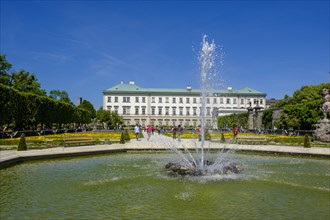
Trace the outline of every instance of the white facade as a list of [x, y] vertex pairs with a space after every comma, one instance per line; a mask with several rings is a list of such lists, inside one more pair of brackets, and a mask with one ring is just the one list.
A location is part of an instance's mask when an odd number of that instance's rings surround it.
[[[152, 89], [137, 87], [133, 81], [128, 84], [122, 83], [111, 88], [103, 91], [103, 109], [118, 112], [124, 119], [126, 125], [138, 124], [144, 126], [150, 124], [157, 126], [168, 126], [177, 125], [197, 127], [200, 123], [201, 105], [200, 90], [194, 90], [190, 87], [183, 89]], [[264, 108], [266, 104], [265, 94], [249, 88], [245, 88], [242, 90], [233, 90], [230, 88], [226, 90], [213, 91], [212, 97], [207, 97], [205, 101], [206, 105], [205, 112], [206, 126], [216, 128], [216, 116], [237, 113], [247, 112], [247, 106], [253, 107], [257, 105]]]

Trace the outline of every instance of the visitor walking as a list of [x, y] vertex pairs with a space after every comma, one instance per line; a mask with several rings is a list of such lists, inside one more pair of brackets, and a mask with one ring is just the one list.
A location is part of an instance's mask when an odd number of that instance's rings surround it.
[[177, 129], [176, 126], [173, 126], [172, 131], [173, 135], [173, 139], [177, 139], [176, 138]]
[[238, 128], [235, 126], [233, 129], [234, 139], [237, 139], [238, 132]]
[[148, 136], [147, 140], [149, 141], [152, 133], [152, 127], [149, 125], [148, 124], [146, 131], [147, 129], [147, 136]]
[[202, 131], [201, 126], [198, 126], [197, 130], [198, 136], [198, 141], [201, 141], [202, 139]]
[[139, 139], [138, 140], [140, 132], [140, 129], [137, 123], [134, 128], [134, 130], [136, 137], [137, 142]]
[[181, 137], [183, 132], [183, 127], [182, 129], [181, 125], [178, 125], [178, 141], [181, 141]]

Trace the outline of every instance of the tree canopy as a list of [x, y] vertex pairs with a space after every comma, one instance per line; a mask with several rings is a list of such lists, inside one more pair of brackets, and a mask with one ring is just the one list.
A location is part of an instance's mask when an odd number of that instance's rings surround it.
[[55, 100], [61, 101], [66, 103], [70, 103], [70, 104], [72, 103], [67, 92], [65, 91], [55, 90], [51, 90], [49, 93], [49, 97], [53, 98]]
[[[322, 83], [318, 85], [306, 85], [301, 87], [301, 89], [297, 90], [293, 93], [292, 97], [285, 95], [283, 99], [277, 102], [273, 107], [282, 109], [281, 114], [280, 120], [276, 121], [275, 124], [272, 124], [272, 119], [273, 109], [268, 109], [263, 111], [262, 126], [269, 129], [274, 127], [281, 129], [308, 130], [314, 129], [317, 122], [319, 120], [323, 117], [321, 107], [323, 103], [323, 89], [330, 89], [330, 83]], [[246, 126], [247, 118], [247, 113], [235, 115], [235, 114], [224, 116], [220, 116], [218, 122], [218, 128], [233, 127], [234, 124], [239, 125]]]

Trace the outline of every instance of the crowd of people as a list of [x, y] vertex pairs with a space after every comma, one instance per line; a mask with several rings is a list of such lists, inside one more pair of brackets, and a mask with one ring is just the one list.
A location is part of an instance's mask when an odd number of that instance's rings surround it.
[[[168, 131], [172, 133], [173, 140], [174, 139], [178, 139], [176, 140], [181, 141], [184, 130], [182, 126], [180, 125], [176, 126], [172, 126], [170, 129], [166, 129], [162, 127], [158, 128], [159, 127], [156, 128], [152, 125], [148, 125], [144, 127], [140, 127], [137, 123], [134, 128], [134, 132], [136, 137], [136, 140], [139, 141], [139, 137], [141, 132], [143, 131], [147, 133], [147, 138], [148, 142], [150, 140], [152, 135], [156, 132], [159, 134], [161, 134], [166, 131]], [[202, 137], [202, 131], [201, 126], [198, 126], [195, 130], [198, 134], [198, 140], [201, 141]]]

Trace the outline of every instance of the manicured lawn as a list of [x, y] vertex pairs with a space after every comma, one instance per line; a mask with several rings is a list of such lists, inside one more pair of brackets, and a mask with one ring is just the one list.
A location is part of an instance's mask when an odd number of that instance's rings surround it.
[[[28, 145], [28, 149], [39, 149], [55, 147], [62, 146], [63, 139], [75, 138], [82, 137], [89, 137], [94, 138], [97, 144], [104, 144], [105, 139], [109, 139], [110, 143], [113, 142], [119, 142], [121, 136], [121, 132], [80, 132], [78, 133], [66, 133], [60, 134], [48, 135], [25, 137], [27, 145]], [[20, 137], [16, 138], [0, 139], [0, 150], [11, 149], [16, 149], [20, 139]], [[131, 138], [135, 138], [135, 134], [133, 132], [129, 132]]]

